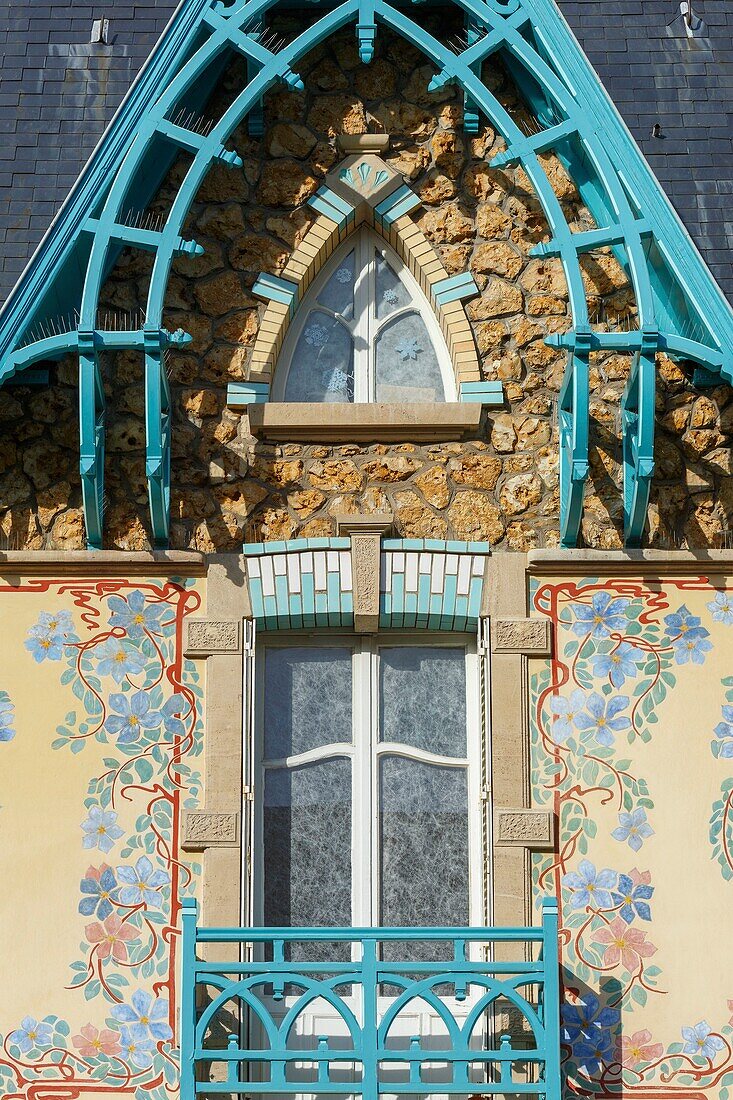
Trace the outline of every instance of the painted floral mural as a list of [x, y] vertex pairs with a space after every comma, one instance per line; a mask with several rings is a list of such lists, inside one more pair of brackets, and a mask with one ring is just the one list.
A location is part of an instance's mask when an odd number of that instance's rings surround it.
[[[202, 747], [201, 692], [195, 665], [182, 659], [182, 620], [199, 606], [200, 598], [189, 582], [67, 582], [44, 582], [46, 603], [25, 637], [25, 651], [37, 667], [33, 677], [39, 693], [54, 679], [67, 690], [70, 708], [43, 752], [78, 755], [94, 744], [102, 747], [102, 768], [90, 772], [83, 804], [79, 804], [77, 835], [69, 840], [87, 855], [88, 865], [79, 881], [77, 896], [58, 919], [78, 923], [78, 953], [68, 960], [68, 987], [79, 1001], [75, 1023], [46, 1011], [53, 999], [3, 1032], [0, 1044], [0, 1097], [41, 1096], [34, 1082], [44, 1081], [55, 1097], [51, 1082], [63, 1083], [64, 1096], [80, 1096], [98, 1083], [147, 1100], [164, 1100], [176, 1089], [178, 1074], [174, 1037], [176, 1003], [175, 976], [180, 898], [191, 889], [196, 868], [181, 861], [178, 845], [180, 811], [197, 805], [200, 783], [195, 764]], [[13, 706], [6, 692], [0, 693], [0, 741], [9, 741], [16, 732]], [[70, 593], [75, 611], [56, 606]]]
[[[533, 796], [536, 804], [553, 808], [560, 824], [558, 854], [534, 857], [537, 894], [556, 892], [561, 900], [561, 940], [565, 993], [562, 1015], [563, 1053], [568, 1095], [672, 1097], [694, 1100], [714, 1096], [726, 1100], [733, 1088], [733, 1019], [729, 1019], [731, 1002], [723, 1002], [709, 1018], [679, 1018], [674, 1039], [657, 1033], [670, 992], [665, 963], [674, 967], [678, 951], [701, 949], [696, 931], [690, 939], [665, 908], [666, 926], [655, 920], [660, 884], [656, 877], [662, 850], [674, 843], [666, 820], [659, 820], [656, 770], [646, 771], [656, 752], [672, 752], [670, 720], [659, 722], [684, 692], [689, 699], [722, 631], [733, 627], [733, 593], [712, 589], [707, 578], [682, 579], [655, 586], [633, 581], [588, 579], [536, 584], [533, 592], [534, 610], [552, 618], [556, 629], [554, 659], [532, 678]], [[690, 846], [706, 852], [709, 884], [733, 878], [733, 780], [725, 766], [720, 771], [720, 798], [713, 804], [708, 832], [686, 838]], [[733, 756], [733, 679], [722, 679], [721, 722], [701, 738], [690, 729], [684, 747], [690, 758], [710, 751], [722, 764]], [[668, 908], [671, 884], [665, 877], [663, 894]], [[733, 645], [732, 628], [723, 643]], [[670, 930], [676, 942], [671, 956]]]

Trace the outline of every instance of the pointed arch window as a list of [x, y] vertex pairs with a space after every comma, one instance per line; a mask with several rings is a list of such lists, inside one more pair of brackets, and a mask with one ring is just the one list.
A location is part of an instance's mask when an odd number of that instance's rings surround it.
[[365, 229], [348, 239], [337, 251], [309, 289], [291, 325], [284, 343], [274, 381], [273, 399], [286, 402], [427, 403], [457, 400], [451, 357], [431, 305], [411, 273], [397, 255], [376, 233]]

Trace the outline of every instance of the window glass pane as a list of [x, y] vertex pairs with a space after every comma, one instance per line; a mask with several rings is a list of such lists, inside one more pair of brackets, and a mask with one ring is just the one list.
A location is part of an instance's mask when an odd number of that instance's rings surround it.
[[435, 402], [444, 400], [444, 388], [437, 355], [424, 322], [418, 312], [410, 312], [387, 324], [377, 336], [375, 356], [376, 392], [376, 402], [398, 403], [421, 402]]
[[383, 756], [380, 762], [381, 924], [385, 926], [437, 926], [466, 925], [469, 920], [468, 862], [468, 806], [466, 769], [433, 766], [398, 756]]
[[465, 757], [467, 753], [465, 651], [461, 648], [403, 646], [380, 649], [380, 740], [399, 742], [442, 756]]
[[[266, 773], [264, 799], [264, 917], [265, 925], [293, 927], [314, 926], [351, 926], [351, 762], [344, 758], [335, 758], [293, 769], [269, 769]], [[314, 944], [315, 956], [324, 955], [322, 946]], [[308, 949], [303, 946], [293, 953], [302, 958]]]
[[376, 315], [379, 320], [388, 316], [397, 309], [410, 305], [412, 300], [407, 288], [387, 260], [377, 251], [376, 256]]
[[285, 401], [342, 402], [353, 400], [353, 349], [351, 337], [347, 329], [338, 320], [319, 310], [311, 310], [308, 315], [295, 349], [288, 373], [285, 395]]
[[355, 255], [353, 250], [339, 265], [327, 282], [318, 297], [319, 303], [347, 319], [351, 319], [353, 315], [353, 301], [355, 270]]
[[352, 652], [347, 648], [305, 647], [272, 648], [266, 649], [265, 662], [264, 734], [264, 759], [276, 760], [334, 743], [350, 743], [352, 739]]

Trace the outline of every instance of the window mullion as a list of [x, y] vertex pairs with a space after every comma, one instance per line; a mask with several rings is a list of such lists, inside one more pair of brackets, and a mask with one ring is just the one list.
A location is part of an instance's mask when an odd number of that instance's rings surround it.
[[353, 729], [354, 753], [353, 757], [352, 848], [353, 857], [352, 876], [352, 914], [355, 927], [371, 923], [372, 913], [370, 890], [372, 858], [371, 801], [371, 777], [369, 729], [371, 705], [369, 653], [362, 643], [357, 643], [354, 650], [354, 682]]
[[376, 750], [379, 739], [379, 722], [380, 710], [379, 687], [379, 648], [375, 641], [371, 640], [366, 643], [369, 649], [370, 697], [369, 740], [370, 788], [370, 805], [369, 826], [372, 839], [372, 856], [370, 885], [371, 924], [381, 923], [380, 899], [381, 883], [381, 868], [379, 774], [379, 761]]
[[369, 261], [369, 237], [365, 232], [359, 232], [355, 250], [354, 321], [353, 337], [354, 355], [354, 401], [360, 403], [372, 401], [369, 375], [370, 343], [370, 300], [372, 292], [371, 281], [371, 265]]

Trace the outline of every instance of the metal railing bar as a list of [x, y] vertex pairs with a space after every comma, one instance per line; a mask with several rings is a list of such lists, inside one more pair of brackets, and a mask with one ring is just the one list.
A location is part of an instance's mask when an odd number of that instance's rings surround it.
[[[450, 965], [450, 974], [527, 974], [535, 976], [531, 980], [543, 981], [543, 962], [458, 962], [449, 959], [444, 962], [413, 962], [403, 961], [376, 964], [379, 981], [389, 985], [390, 977], [410, 973], [434, 974], [445, 981], [446, 966]], [[313, 974], [342, 974], [346, 980], [352, 979], [355, 984], [360, 984], [363, 973], [360, 962], [342, 963], [314, 962], [310, 963], [293, 961], [281, 963], [279, 967], [289, 968], [284, 971], [274, 968], [271, 962], [218, 963], [196, 962], [195, 971], [197, 975], [213, 974], [224, 976], [236, 974], [248, 975], [277, 973], [284, 977], [287, 972], [295, 976]]]
[[306, 929], [280, 928], [211, 928], [197, 928], [196, 941], [202, 943], [260, 942], [282, 940], [289, 942], [338, 942], [406, 940], [434, 941], [464, 939], [474, 942], [543, 942], [543, 928], [445, 927], [436, 928], [402, 927], [385, 929], [369, 928], [336, 928], [322, 927]]

